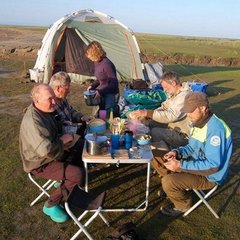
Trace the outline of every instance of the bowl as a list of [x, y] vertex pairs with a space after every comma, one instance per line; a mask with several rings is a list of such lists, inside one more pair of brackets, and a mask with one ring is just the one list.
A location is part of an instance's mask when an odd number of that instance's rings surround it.
[[91, 120], [90, 120], [88, 124], [88, 129], [89, 133], [93, 133], [102, 134], [106, 132], [106, 123], [105, 121], [101, 119], [96, 118]]
[[135, 138], [138, 144], [141, 145], [145, 145], [150, 143], [151, 137], [150, 135], [146, 134], [139, 134], [135, 136]]

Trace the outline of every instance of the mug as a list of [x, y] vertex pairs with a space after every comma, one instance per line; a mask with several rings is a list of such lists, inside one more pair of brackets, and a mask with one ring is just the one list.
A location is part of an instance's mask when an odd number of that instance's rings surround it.
[[124, 136], [124, 143], [125, 149], [130, 150], [128, 149], [132, 148], [133, 138], [133, 132], [131, 131], [125, 131]]
[[105, 110], [99, 110], [99, 118], [105, 121], [106, 121], [107, 115], [107, 111]]
[[114, 149], [119, 149], [120, 145], [120, 135], [118, 134], [112, 134], [111, 137], [111, 148]]

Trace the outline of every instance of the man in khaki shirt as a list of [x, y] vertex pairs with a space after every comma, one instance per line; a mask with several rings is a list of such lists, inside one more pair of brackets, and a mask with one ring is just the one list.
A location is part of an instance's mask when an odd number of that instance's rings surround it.
[[145, 118], [149, 118], [150, 135], [152, 136], [152, 144], [162, 149], [167, 150], [187, 144], [188, 140], [189, 133], [190, 127], [185, 113], [183, 113], [179, 110], [183, 107], [185, 96], [191, 92], [189, 86], [182, 86], [178, 76], [175, 72], [170, 71], [166, 71], [160, 80], [162, 86], [167, 95], [167, 100], [158, 108], [154, 110], [141, 110], [133, 111], [130, 115], [131, 119]]

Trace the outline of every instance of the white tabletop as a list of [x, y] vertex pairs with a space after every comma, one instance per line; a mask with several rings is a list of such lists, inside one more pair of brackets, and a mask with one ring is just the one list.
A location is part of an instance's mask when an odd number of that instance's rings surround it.
[[[86, 144], [85, 144], [82, 156], [82, 160], [85, 162], [90, 163], [139, 163], [146, 163], [150, 162], [153, 158], [153, 155], [149, 145], [142, 146], [136, 147], [132, 148], [134, 149], [134, 153], [129, 152], [129, 150], [124, 149], [114, 150], [113, 153], [114, 160], [111, 155], [112, 155], [110, 151], [106, 154], [100, 155], [89, 155], [86, 150]], [[136, 155], [136, 151], [138, 156], [137, 155], [135, 159], [133, 155]]]

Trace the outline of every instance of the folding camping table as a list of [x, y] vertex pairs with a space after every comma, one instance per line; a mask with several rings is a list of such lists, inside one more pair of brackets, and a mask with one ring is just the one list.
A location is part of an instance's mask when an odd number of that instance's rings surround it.
[[102, 211], [110, 212], [113, 211], [119, 212], [122, 211], [127, 211], [131, 212], [136, 211], [144, 211], [147, 209], [148, 205], [149, 192], [150, 178], [150, 163], [153, 158], [153, 155], [150, 146], [144, 146], [144, 149], [142, 149], [141, 154], [141, 158], [130, 158], [127, 150], [123, 149], [116, 150], [117, 153], [113, 159], [110, 153], [108, 153], [104, 155], [95, 155], [93, 156], [88, 154], [86, 150], [86, 144], [85, 144], [82, 157], [84, 164], [86, 175], [85, 190], [88, 191], [88, 163], [92, 163], [92, 164], [96, 163], [111, 164], [118, 164], [116, 165], [125, 164], [146, 164], [147, 166], [146, 177], [146, 187], [145, 200], [139, 204], [139, 205], [134, 208], [128, 208], [106, 209], [102, 209]]

